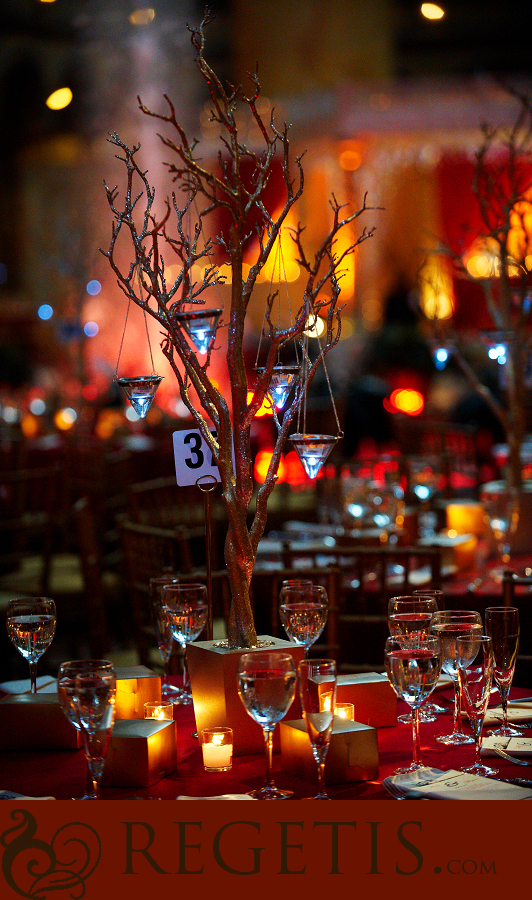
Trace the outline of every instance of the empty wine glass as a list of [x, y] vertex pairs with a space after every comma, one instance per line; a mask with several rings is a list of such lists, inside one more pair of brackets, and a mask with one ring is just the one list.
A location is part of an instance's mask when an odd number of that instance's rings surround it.
[[[418, 633], [421, 637], [430, 635], [430, 624], [433, 613], [437, 611], [437, 603], [435, 599], [430, 597], [417, 597], [413, 595], [406, 595], [390, 598], [388, 605], [388, 625], [391, 636], [407, 635], [411, 633]], [[419, 712], [419, 716], [422, 721], [436, 721], [436, 715], [425, 703]], [[399, 721], [406, 724], [412, 724], [412, 712], [397, 716]]]
[[501, 737], [511, 737], [522, 733], [508, 723], [507, 708], [508, 697], [514, 675], [519, 643], [520, 632], [519, 609], [514, 607], [487, 607], [485, 611], [485, 626], [486, 632], [492, 639], [494, 666], [493, 676], [499, 690], [503, 717], [502, 725], [498, 728], [493, 729], [488, 733]]
[[187, 644], [195, 640], [200, 634], [207, 621], [208, 609], [207, 587], [199, 583], [178, 582], [167, 584], [161, 587], [163, 608], [168, 621], [173, 638], [179, 642], [183, 649], [183, 685], [182, 690], [176, 701], [183, 704], [192, 704], [193, 700], [189, 682], [186, 648]]
[[[76, 676], [81, 675], [114, 675], [113, 665], [109, 660], [97, 659], [95, 660], [73, 660], [62, 663], [59, 668], [57, 680], [58, 699], [61, 707], [67, 719], [77, 730], [81, 732], [81, 724], [77, 714], [74, 698], [76, 686]], [[94, 790], [90, 793], [76, 799], [95, 799]], [[88, 767], [91, 784], [92, 776]]]
[[238, 666], [238, 693], [247, 713], [262, 727], [265, 744], [266, 768], [266, 779], [262, 788], [250, 792], [252, 796], [258, 799], [286, 799], [294, 792], [279, 789], [275, 784], [273, 776], [273, 734], [276, 724], [284, 718], [294, 699], [296, 691], [296, 669], [291, 654], [280, 651], [255, 651], [242, 654]]
[[419, 720], [419, 709], [434, 689], [441, 672], [441, 648], [438, 639], [432, 636], [425, 636], [420, 633], [414, 632], [408, 635], [391, 636], [386, 640], [385, 651], [385, 663], [388, 680], [398, 697], [408, 703], [412, 710], [413, 744], [413, 755], [410, 765], [396, 769], [394, 774], [405, 774], [423, 767], [420, 750]]
[[497, 548], [497, 563], [489, 572], [488, 576], [498, 582], [502, 582], [504, 570], [509, 568], [510, 563], [511, 543], [519, 521], [519, 502], [518, 495], [513, 491], [505, 487], [504, 489], [496, 490], [482, 489], [482, 501]]
[[330, 742], [332, 730], [336, 697], [336, 682], [337, 674], [335, 661], [330, 659], [314, 659], [301, 661], [298, 667], [301, 706], [311, 744], [312, 752], [318, 768], [318, 793], [311, 798], [304, 799], [330, 800], [325, 788], [324, 774], [326, 758]]
[[179, 583], [175, 576], [169, 575], [150, 579], [149, 593], [154, 630], [159, 650], [163, 663], [163, 675], [161, 685], [162, 698], [171, 702], [177, 702], [183, 692], [177, 687], [172, 685], [168, 682], [170, 662], [174, 641], [168, 618], [164, 610], [162, 587], [167, 585]]
[[325, 588], [311, 582], [302, 581], [289, 583], [281, 588], [279, 609], [281, 621], [290, 641], [304, 647], [304, 654], [307, 659], [310, 646], [315, 643], [322, 633], [327, 621], [328, 611], [328, 600]]
[[456, 641], [459, 637], [471, 639], [471, 651], [474, 656], [474, 646], [473, 639], [482, 633], [482, 618], [478, 612], [470, 610], [439, 610], [433, 614], [431, 622], [431, 632], [440, 640], [442, 663], [442, 670], [452, 678], [454, 689], [454, 703], [453, 730], [451, 734], [437, 736], [436, 740], [441, 743], [452, 745], [460, 745], [474, 742], [474, 737], [463, 732], [461, 717], [461, 696], [456, 655]]
[[109, 745], [115, 717], [116, 683], [116, 676], [114, 671], [97, 670], [89, 673], [82, 672], [76, 675], [72, 695], [72, 699], [83, 740], [85, 754], [89, 769], [93, 791], [86, 799], [99, 799], [100, 784], [106, 755]]
[[410, 455], [408, 462], [410, 487], [420, 504], [419, 521], [421, 536], [429, 538], [434, 537], [437, 521], [437, 517], [431, 508], [431, 503], [438, 489], [441, 475], [441, 464], [437, 455], [429, 454], [420, 456]]
[[481, 742], [482, 730], [490, 696], [493, 674], [493, 662], [492, 641], [490, 635], [476, 635], [472, 638], [456, 638], [456, 652], [458, 671], [463, 707], [469, 719], [475, 742], [475, 761], [472, 765], [461, 767], [461, 771], [471, 774], [486, 776], [497, 774], [498, 770], [481, 762]]
[[11, 641], [20, 654], [28, 661], [30, 672], [30, 693], [37, 693], [36, 680], [37, 662], [51, 644], [55, 634], [56, 626], [56, 609], [55, 602], [48, 598], [35, 598], [33, 599], [14, 599], [8, 601], [6, 621], [8, 634]]

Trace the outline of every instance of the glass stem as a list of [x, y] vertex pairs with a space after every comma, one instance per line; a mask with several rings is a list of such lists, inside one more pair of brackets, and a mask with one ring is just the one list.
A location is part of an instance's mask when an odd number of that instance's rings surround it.
[[501, 703], [502, 712], [503, 716], [503, 728], [508, 728], [508, 720], [507, 709], [508, 697], [510, 688], [510, 684], [503, 684], [497, 683], [499, 691]]
[[37, 661], [29, 661], [30, 677], [30, 692], [33, 694], [37, 693], [36, 679], [37, 669]]
[[419, 707], [412, 708], [412, 719], [413, 741], [413, 756], [412, 763], [420, 765], [421, 763], [420, 745], [419, 728]]
[[463, 733], [461, 715], [461, 693], [458, 678], [453, 681], [454, 687], [454, 702], [453, 725], [453, 733], [458, 734]]
[[265, 744], [266, 770], [266, 777], [265, 786], [271, 788], [275, 788], [273, 777], [273, 729], [268, 729], [270, 730], [263, 729]]
[[183, 690], [187, 693], [189, 690], [189, 677], [187, 661], [186, 650], [186, 645], [184, 645], [183, 650]]
[[94, 758], [86, 756], [89, 769], [91, 782], [92, 782], [92, 794], [94, 799], [99, 799], [100, 795], [99, 786], [101, 778], [103, 772], [104, 760], [103, 758]]

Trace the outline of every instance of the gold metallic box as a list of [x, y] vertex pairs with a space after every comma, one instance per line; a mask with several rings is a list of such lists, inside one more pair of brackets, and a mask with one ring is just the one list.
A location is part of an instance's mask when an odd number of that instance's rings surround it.
[[349, 702], [354, 704], [354, 717], [356, 722], [365, 724], [376, 728], [386, 726], [392, 726], [397, 724], [397, 697], [385, 674], [371, 672], [358, 674], [343, 674], [338, 676], [336, 699], [338, 703]]
[[[369, 780], [378, 777], [379, 769], [377, 734], [375, 728], [335, 716], [333, 722], [333, 727], [325, 764], [325, 783], [330, 785]], [[283, 720], [280, 724], [281, 756], [281, 766], [283, 771], [314, 784], [318, 784], [318, 772], [304, 719], [290, 721]]]
[[[190, 675], [196, 725], [199, 734], [206, 728], [225, 726], [232, 727], [234, 739], [233, 756], [264, 754], [264, 739], [261, 727], [247, 713], [238, 694], [237, 670], [240, 657], [244, 652], [256, 652], [241, 649], [231, 650], [218, 647], [219, 641], [196, 641], [187, 645], [187, 658]], [[261, 635], [257, 640], [268, 642], [268, 646], [257, 648], [267, 651], [288, 651], [292, 656], [296, 667], [304, 657], [304, 648], [287, 640]], [[300, 715], [298, 692], [287, 714], [291, 719]], [[274, 731], [274, 749], [279, 749], [278, 729]]]
[[28, 693], [9, 695], [0, 700], [0, 749], [13, 750], [78, 749], [82, 744], [81, 734], [67, 719], [59, 703], [57, 692], [32, 694]]
[[130, 667], [115, 667], [117, 682], [115, 714], [117, 719], [144, 719], [144, 703], [148, 701], [161, 701], [161, 678], [145, 666], [132, 666]]
[[149, 787], [177, 769], [176, 725], [174, 721], [160, 721], [152, 719], [135, 719], [131, 720], [115, 720], [109, 748], [106, 756], [101, 785], [117, 787]]

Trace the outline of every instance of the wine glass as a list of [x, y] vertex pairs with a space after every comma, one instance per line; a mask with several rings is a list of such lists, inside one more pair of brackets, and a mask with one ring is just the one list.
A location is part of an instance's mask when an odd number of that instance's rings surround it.
[[54, 637], [56, 628], [56, 609], [55, 602], [48, 598], [35, 598], [33, 599], [14, 599], [8, 601], [6, 622], [8, 634], [11, 641], [20, 654], [28, 661], [30, 672], [30, 693], [37, 693], [36, 680], [37, 663], [40, 658], [49, 647]]
[[109, 745], [115, 717], [116, 683], [116, 676], [114, 671], [97, 670], [92, 672], [81, 672], [76, 674], [71, 696], [76, 716], [82, 736], [86, 758], [92, 783], [92, 794], [85, 799], [99, 799], [100, 784], [106, 755]]
[[433, 614], [431, 621], [431, 632], [439, 639], [442, 653], [442, 670], [452, 678], [454, 689], [454, 701], [453, 730], [451, 734], [437, 736], [436, 740], [441, 743], [451, 745], [474, 743], [474, 738], [464, 733], [462, 728], [461, 713], [461, 696], [456, 656], [456, 641], [458, 637], [469, 638], [471, 643], [471, 651], [474, 657], [474, 638], [482, 633], [482, 618], [478, 612], [470, 610], [439, 610]]
[[[76, 676], [81, 675], [114, 675], [113, 665], [109, 660], [98, 659], [94, 660], [73, 660], [62, 663], [59, 668], [57, 680], [58, 697], [60, 705], [67, 719], [77, 730], [81, 732], [81, 725], [78, 717], [74, 700], [74, 695], [76, 687]], [[94, 791], [77, 799], [95, 799]], [[92, 781], [92, 774], [89, 779]]]
[[207, 589], [205, 585], [198, 583], [177, 582], [164, 585], [160, 588], [164, 612], [167, 618], [173, 638], [179, 642], [183, 649], [183, 688], [176, 702], [189, 705], [193, 702], [189, 681], [186, 653], [186, 645], [198, 637], [207, 621], [208, 610]]
[[[428, 588], [419, 588], [411, 590], [414, 597], [429, 597], [435, 600], [437, 605], [437, 610], [441, 610], [445, 609], [445, 602], [442, 589]], [[422, 718], [424, 713], [439, 714], [446, 714], [448, 709], [432, 699], [427, 702], [421, 710], [420, 715]]]
[[432, 636], [426, 636], [419, 632], [413, 632], [408, 635], [391, 636], [386, 640], [385, 651], [385, 663], [388, 680], [398, 697], [408, 703], [412, 710], [413, 740], [413, 755], [410, 765], [396, 769], [394, 774], [405, 774], [423, 767], [420, 750], [419, 721], [419, 709], [434, 689], [441, 672], [441, 648], [439, 640]]
[[150, 579], [149, 593], [154, 630], [159, 650], [163, 663], [163, 675], [161, 685], [161, 692], [163, 699], [176, 703], [183, 692], [179, 689], [168, 682], [170, 662], [174, 640], [168, 618], [164, 610], [162, 588], [167, 585], [179, 583], [177, 577], [170, 575], [157, 577]]
[[238, 667], [238, 693], [247, 713], [262, 727], [265, 743], [266, 767], [266, 779], [262, 788], [251, 792], [251, 796], [260, 799], [286, 799], [294, 792], [278, 789], [272, 775], [273, 733], [276, 725], [286, 714], [294, 699], [296, 691], [296, 669], [291, 654], [280, 651], [255, 651], [241, 654]]
[[[426, 636], [430, 635], [430, 624], [432, 615], [437, 609], [436, 600], [430, 597], [417, 597], [413, 595], [406, 595], [390, 598], [388, 605], [388, 625], [391, 636], [406, 635], [417, 632]], [[426, 704], [419, 710], [419, 716], [422, 721], [436, 721], [436, 714]], [[412, 724], [412, 713], [397, 716], [399, 721], [406, 724]]]
[[519, 500], [517, 494], [506, 488], [499, 490], [482, 490], [482, 501], [497, 548], [498, 563], [489, 572], [488, 577], [493, 579], [497, 582], [502, 582], [503, 572], [509, 567], [510, 561], [511, 542], [518, 524], [519, 516]]
[[309, 648], [320, 637], [326, 624], [328, 613], [328, 602], [327, 593], [324, 587], [308, 582], [302, 581], [298, 582], [293, 582], [281, 588], [279, 609], [281, 621], [290, 641], [304, 647], [304, 657], [308, 658]]
[[490, 734], [500, 737], [510, 737], [522, 733], [508, 723], [507, 710], [508, 697], [514, 674], [519, 643], [520, 632], [519, 611], [516, 607], [487, 607], [485, 611], [485, 629], [492, 639], [494, 663], [494, 669], [493, 676], [499, 690], [503, 717], [502, 725], [498, 728], [491, 730]]
[[[481, 740], [482, 730], [490, 696], [493, 676], [493, 650], [491, 637], [487, 635], [475, 635], [471, 641], [471, 637], [457, 638], [456, 643], [457, 664], [463, 707], [469, 718], [475, 742], [475, 761], [473, 765], [461, 767], [461, 771], [471, 774], [485, 776], [496, 775], [499, 770], [481, 762]], [[475, 656], [471, 660], [472, 652]]]
[[[330, 742], [332, 730], [336, 697], [336, 680], [337, 674], [335, 661], [330, 659], [301, 660], [298, 667], [301, 707], [306, 724], [312, 750], [318, 769], [318, 793], [311, 798], [304, 799], [330, 800], [325, 788], [324, 775], [326, 757]], [[327, 701], [323, 702], [326, 695]]]
[[421, 535], [428, 538], [434, 537], [437, 520], [436, 514], [431, 509], [431, 502], [438, 489], [441, 470], [441, 465], [437, 456], [431, 454], [418, 456], [413, 455], [409, 457], [409, 481], [411, 489], [420, 504], [419, 522]]

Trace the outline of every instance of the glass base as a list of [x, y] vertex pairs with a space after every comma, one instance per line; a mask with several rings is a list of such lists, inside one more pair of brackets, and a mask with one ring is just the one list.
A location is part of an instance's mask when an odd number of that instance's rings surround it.
[[421, 763], [417, 763], [413, 762], [409, 765], [395, 769], [393, 774], [396, 775], [402, 774], [406, 774], [417, 771], [426, 767]]
[[449, 707], [444, 707], [434, 702], [426, 704], [424, 708], [426, 712], [432, 715], [449, 714]]
[[460, 746], [466, 744], [474, 744], [475, 742], [473, 737], [460, 732], [454, 732], [449, 735], [439, 735], [436, 737], [436, 741], [442, 744]]
[[[426, 709], [419, 709], [419, 722], [434, 722], [438, 719], [435, 714], [431, 713], [431, 711]], [[408, 724], [412, 725], [413, 719], [411, 713], [407, 713], [397, 717], [397, 721], [401, 723]]]
[[493, 775], [498, 774], [499, 770], [486, 765], [476, 763], [470, 766], [465, 766], [460, 768], [460, 771], [464, 773], [477, 775], [482, 776], [489, 776]]
[[510, 724], [506, 727], [502, 726], [502, 724], [499, 728], [493, 729], [488, 731], [487, 734], [492, 736], [501, 737], [523, 736], [523, 730], [512, 727]]
[[192, 705], [193, 701], [192, 693], [184, 690], [181, 690], [178, 696], [175, 697], [172, 702], [177, 705]]
[[182, 690], [179, 688], [172, 685], [167, 684], [162, 687], [161, 692], [162, 698], [171, 702], [177, 702], [177, 698], [182, 694]]
[[248, 792], [251, 797], [260, 800], [280, 800], [287, 799], [293, 796], [293, 791], [287, 791], [276, 788], [276, 787], [265, 786], [262, 788]]
[[302, 798], [300, 799], [307, 800], [331, 800], [331, 799], [326, 792], [321, 792], [316, 795], [312, 797], [308, 797]]

